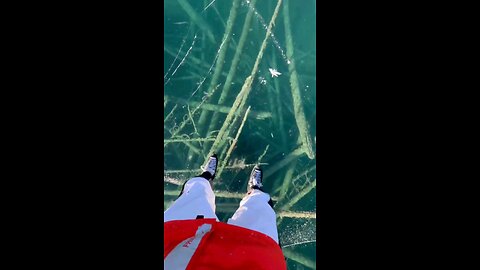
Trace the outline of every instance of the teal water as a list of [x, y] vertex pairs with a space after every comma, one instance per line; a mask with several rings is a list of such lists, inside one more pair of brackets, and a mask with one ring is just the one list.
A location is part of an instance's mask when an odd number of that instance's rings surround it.
[[[265, 188], [274, 199], [278, 220], [279, 235], [289, 269], [314, 269], [316, 260], [316, 160], [313, 154], [316, 150], [316, 24], [316, 1], [283, 1], [281, 5], [257, 71], [253, 74], [251, 87], [244, 100], [244, 106], [234, 109], [231, 118], [227, 117], [246, 81], [253, 69], [277, 3], [276, 0], [238, 1], [238, 7], [234, 7], [235, 0], [164, 0], [164, 83], [165, 87], [164, 104], [164, 193], [165, 197], [164, 210], [176, 197], [184, 181], [200, 172], [200, 168], [212, 150], [219, 155], [223, 169], [220, 175], [216, 178], [214, 188], [217, 193], [217, 216], [224, 222], [233, 214], [246, 190], [247, 179], [254, 164], [260, 163], [264, 171]], [[287, 48], [287, 31], [291, 33], [292, 54]], [[251, 21], [242, 36], [248, 13], [251, 13]], [[273, 77], [269, 69], [275, 70], [282, 74]], [[288, 31], [285, 21], [288, 17], [290, 22]], [[287, 4], [289, 17], [285, 14]], [[235, 20], [229, 20], [235, 13]], [[239, 61], [235, 63], [237, 52]], [[296, 75], [297, 81], [291, 81]]]

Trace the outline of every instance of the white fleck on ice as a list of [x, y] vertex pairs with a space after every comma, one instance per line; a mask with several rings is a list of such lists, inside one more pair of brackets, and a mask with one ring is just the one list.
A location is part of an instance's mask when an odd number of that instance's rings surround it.
[[275, 69], [269, 68], [269, 72], [271, 73], [273, 79], [273, 77], [277, 77], [282, 74], [280, 73]]

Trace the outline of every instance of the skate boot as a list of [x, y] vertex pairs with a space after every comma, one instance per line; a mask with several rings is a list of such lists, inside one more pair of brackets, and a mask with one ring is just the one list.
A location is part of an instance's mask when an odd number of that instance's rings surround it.
[[254, 189], [258, 189], [262, 191], [263, 184], [262, 183], [263, 173], [261, 169], [258, 165], [256, 165], [251, 172], [247, 187], [247, 193], [249, 193]]
[[203, 171], [201, 176], [205, 178], [210, 181], [213, 181], [214, 177], [215, 179], [215, 175], [217, 168], [218, 162], [217, 155], [215, 154], [213, 154], [209, 159], [205, 165], [200, 168], [203, 170]]

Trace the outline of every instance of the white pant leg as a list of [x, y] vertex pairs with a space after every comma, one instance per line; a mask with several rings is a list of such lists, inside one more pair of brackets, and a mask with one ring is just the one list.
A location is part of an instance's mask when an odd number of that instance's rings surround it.
[[164, 213], [164, 222], [175, 220], [183, 220], [196, 219], [197, 215], [202, 215], [206, 218], [215, 218], [218, 222], [218, 218], [215, 213], [215, 196], [210, 184], [209, 181], [202, 177], [196, 177], [187, 181], [184, 187], [183, 193]]
[[238, 209], [228, 221], [227, 223], [230, 224], [242, 227], [260, 232], [269, 236], [278, 243], [278, 234], [276, 222], [276, 215], [273, 209], [268, 203], [270, 196], [262, 191], [254, 189], [250, 194], [243, 198]]

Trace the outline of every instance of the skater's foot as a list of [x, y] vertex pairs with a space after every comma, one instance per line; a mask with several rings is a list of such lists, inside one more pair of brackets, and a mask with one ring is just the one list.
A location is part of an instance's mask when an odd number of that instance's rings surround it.
[[247, 193], [249, 193], [254, 189], [258, 189], [263, 191], [262, 189], [263, 185], [262, 181], [263, 175], [262, 169], [257, 165], [256, 165], [251, 172], [247, 187]]
[[[209, 181], [210, 184], [213, 189], [213, 179], [214, 179], [217, 168], [218, 161], [217, 159], [217, 155], [213, 154], [208, 160], [206, 164], [203, 166], [201, 166], [202, 172], [202, 174], [196, 177], [201, 177]], [[183, 185], [179, 195], [179, 198], [183, 193], [186, 182]]]
[[214, 180], [217, 168], [218, 162], [217, 156], [218, 155], [214, 154], [213, 155], [209, 157], [209, 159], [205, 165], [200, 168], [203, 170], [203, 171], [201, 176], [212, 182]]
[[[247, 195], [250, 195], [252, 191], [256, 189], [265, 192], [263, 189], [263, 182], [262, 184], [263, 176], [263, 172], [258, 165], [253, 168], [253, 169], [251, 173], [247, 187]], [[272, 208], [273, 210], [274, 205], [274, 201], [270, 198], [268, 202], [267, 202]]]

